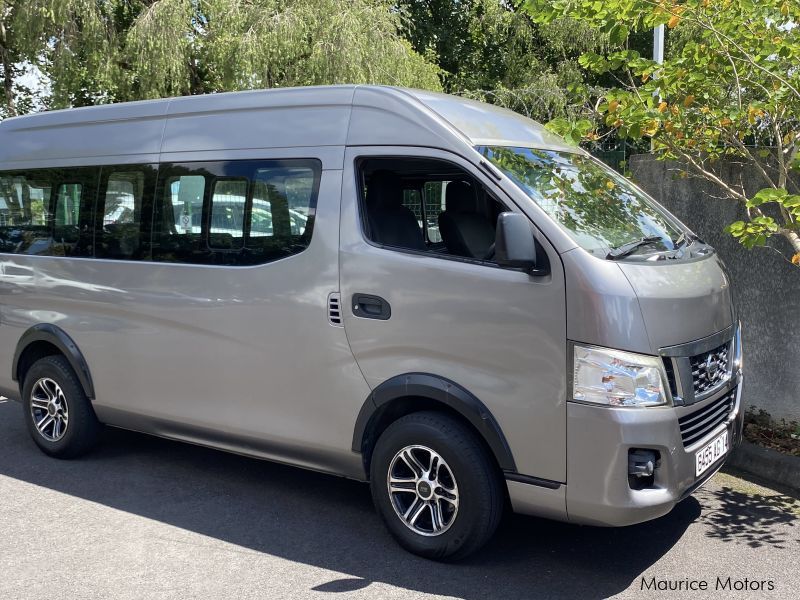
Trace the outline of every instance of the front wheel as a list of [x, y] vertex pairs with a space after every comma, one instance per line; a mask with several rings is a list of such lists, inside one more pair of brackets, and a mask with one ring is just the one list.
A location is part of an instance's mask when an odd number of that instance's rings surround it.
[[480, 439], [469, 428], [450, 416], [434, 412], [419, 412], [402, 417], [386, 429], [375, 446], [370, 470], [373, 501], [388, 529], [401, 545], [411, 552], [432, 559], [460, 559], [475, 551], [485, 544], [496, 529], [503, 512], [502, 484], [497, 467]]
[[90, 402], [69, 363], [61, 356], [47, 356], [33, 363], [26, 375], [22, 389], [26, 421], [30, 435], [42, 451], [49, 455], [60, 458], [70, 458], [85, 453], [95, 445], [101, 428]]

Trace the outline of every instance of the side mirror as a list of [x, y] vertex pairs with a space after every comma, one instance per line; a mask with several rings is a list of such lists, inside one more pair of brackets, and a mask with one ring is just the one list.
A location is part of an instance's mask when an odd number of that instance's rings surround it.
[[496, 229], [495, 252], [494, 260], [498, 265], [516, 268], [520, 268], [530, 272], [536, 271], [537, 263], [536, 245], [529, 221], [525, 215], [519, 213], [505, 212], [499, 215]]

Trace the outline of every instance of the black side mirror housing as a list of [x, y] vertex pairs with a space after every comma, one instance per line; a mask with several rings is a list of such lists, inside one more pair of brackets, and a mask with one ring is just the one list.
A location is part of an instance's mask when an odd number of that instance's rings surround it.
[[501, 266], [523, 269], [531, 273], [538, 272], [537, 265], [537, 253], [535, 240], [527, 217], [519, 213], [505, 212], [500, 214], [497, 221], [494, 260]]

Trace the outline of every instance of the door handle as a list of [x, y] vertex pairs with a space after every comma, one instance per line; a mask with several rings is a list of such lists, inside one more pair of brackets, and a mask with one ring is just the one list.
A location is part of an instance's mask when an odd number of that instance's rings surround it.
[[366, 318], [382, 320], [388, 320], [391, 316], [391, 308], [388, 302], [379, 296], [358, 293], [353, 295], [352, 302], [352, 311], [355, 316]]

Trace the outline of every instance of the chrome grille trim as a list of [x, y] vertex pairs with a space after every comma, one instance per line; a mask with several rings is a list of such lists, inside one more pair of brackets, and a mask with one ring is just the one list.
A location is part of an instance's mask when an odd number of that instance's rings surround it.
[[731, 342], [727, 342], [710, 351], [693, 356], [689, 360], [691, 369], [693, 390], [695, 397], [702, 396], [711, 392], [729, 381], [731, 376]]
[[705, 400], [720, 392], [733, 378], [735, 355], [735, 337], [737, 329], [731, 326], [722, 331], [702, 339], [680, 345], [664, 347], [658, 349], [664, 364], [665, 373], [675, 406], [688, 406]]

